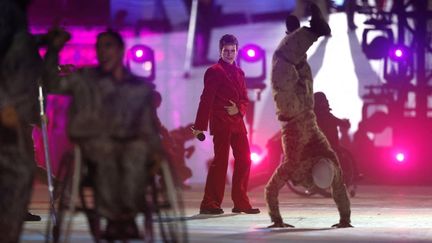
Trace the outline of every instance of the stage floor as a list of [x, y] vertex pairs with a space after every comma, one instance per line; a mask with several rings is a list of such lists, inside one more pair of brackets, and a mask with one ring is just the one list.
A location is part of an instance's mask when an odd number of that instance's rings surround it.
[[[261, 209], [261, 213], [256, 215], [236, 214], [231, 213], [232, 203], [230, 199], [230, 187], [227, 186], [223, 206], [225, 214], [216, 216], [198, 215], [199, 206], [203, 193], [203, 185], [192, 185], [192, 189], [183, 192], [186, 224], [187, 224], [189, 242], [283, 242], [417, 242], [432, 242], [432, 187], [408, 187], [360, 185], [356, 192], [356, 196], [351, 198], [352, 210], [352, 223], [355, 228], [336, 229], [329, 227], [338, 221], [338, 213], [332, 199], [322, 197], [317, 195], [307, 198], [296, 195], [287, 188], [282, 189], [280, 197], [281, 211], [286, 223], [292, 224], [296, 228], [274, 229], [266, 229], [270, 222], [265, 205], [263, 194], [263, 187], [254, 188], [249, 194], [253, 205]], [[22, 233], [21, 242], [44, 242], [49, 206], [47, 187], [40, 184], [36, 184], [30, 208], [31, 212], [42, 216], [42, 222], [26, 222]], [[74, 217], [70, 242], [92, 242], [84, 215], [80, 213]]]

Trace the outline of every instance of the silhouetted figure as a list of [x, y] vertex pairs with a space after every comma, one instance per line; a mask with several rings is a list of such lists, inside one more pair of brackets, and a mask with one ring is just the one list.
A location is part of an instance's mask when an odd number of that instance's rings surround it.
[[[39, 39], [29, 33], [27, 19], [27, 8], [30, 1], [26, 0], [1, 0], [0, 5], [0, 144], [0, 238], [0, 242], [18, 242], [24, 220], [40, 220], [39, 216], [28, 214], [27, 208], [30, 201], [35, 168], [31, 135], [31, 125], [39, 123], [38, 94], [38, 81], [45, 68], [49, 68], [43, 61], [38, 52], [38, 41], [48, 36], [43, 36]], [[56, 65], [50, 68], [56, 69]]]
[[[181, 126], [171, 131], [168, 130], [162, 123], [158, 117], [158, 124], [163, 146], [164, 146], [166, 152], [169, 160], [173, 175], [175, 176], [176, 183], [183, 189], [188, 189], [191, 187], [184, 182], [192, 176], [192, 171], [186, 164], [185, 158], [190, 158], [195, 150], [194, 146], [185, 147], [186, 142], [195, 138], [191, 131], [193, 124], [189, 124], [185, 126]], [[160, 93], [154, 90], [153, 95], [153, 104], [156, 109], [159, 108], [162, 102], [162, 97]]]
[[370, 166], [375, 166], [374, 164], [376, 160], [375, 158], [376, 154], [376, 148], [372, 139], [368, 135], [368, 129], [367, 122], [363, 120], [359, 122], [357, 131], [353, 134], [353, 152], [359, 162], [359, 166], [362, 171], [370, 171]]
[[169, 132], [171, 139], [172, 143], [170, 147], [172, 151], [172, 156], [174, 173], [176, 174], [181, 184], [181, 188], [188, 189], [191, 187], [186, 184], [186, 180], [192, 177], [192, 171], [186, 164], [186, 159], [191, 157], [195, 150], [194, 146], [185, 147], [186, 142], [195, 138], [191, 131], [193, 124], [187, 124], [189, 125], [179, 127]]
[[314, 111], [316, 115], [317, 123], [319, 127], [324, 134], [331, 145], [335, 150], [340, 146], [339, 131], [339, 127], [350, 128], [350, 123], [348, 119], [342, 119], [338, 118], [331, 113], [331, 109], [328, 100], [326, 96], [323, 92], [315, 92], [314, 95]]

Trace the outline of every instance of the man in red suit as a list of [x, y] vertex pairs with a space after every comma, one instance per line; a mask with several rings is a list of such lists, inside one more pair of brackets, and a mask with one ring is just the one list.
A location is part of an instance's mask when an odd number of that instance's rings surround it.
[[210, 133], [213, 137], [214, 149], [214, 159], [209, 168], [205, 189], [205, 193], [200, 208], [200, 214], [221, 214], [224, 212], [221, 207], [224, 193], [230, 146], [232, 147], [235, 160], [232, 182], [231, 198], [235, 204], [231, 212], [238, 213], [256, 214], [261, 211], [257, 208], [252, 208], [247, 195], [247, 188], [251, 163], [250, 156], [250, 150], [245, 125], [243, 119], [249, 101], [247, 95], [245, 83], [244, 72], [234, 63], [238, 53], [238, 42], [235, 36], [226, 34], [219, 40], [220, 58], [217, 63], [208, 68], [204, 76], [204, 88], [201, 96], [193, 131], [194, 135], [197, 136], [207, 130], [208, 124], [210, 124]]

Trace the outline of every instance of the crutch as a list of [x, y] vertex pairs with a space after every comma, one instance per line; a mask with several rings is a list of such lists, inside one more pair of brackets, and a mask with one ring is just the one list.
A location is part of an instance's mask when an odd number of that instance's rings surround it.
[[50, 216], [54, 226], [55, 224], [56, 226], [56, 213], [54, 203], [54, 192], [53, 194], [54, 189], [52, 180], [51, 165], [50, 159], [49, 148], [47, 128], [47, 118], [45, 114], [43, 90], [42, 89], [41, 80], [39, 80], [39, 102], [40, 108], [41, 126], [45, 158], [45, 162], [47, 173], [48, 189], [50, 200]]

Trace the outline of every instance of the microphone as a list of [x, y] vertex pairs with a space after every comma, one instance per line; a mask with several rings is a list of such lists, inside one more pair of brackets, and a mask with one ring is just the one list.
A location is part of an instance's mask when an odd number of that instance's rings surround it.
[[204, 141], [206, 137], [204, 133], [200, 133], [196, 135], [196, 138], [200, 141]]

